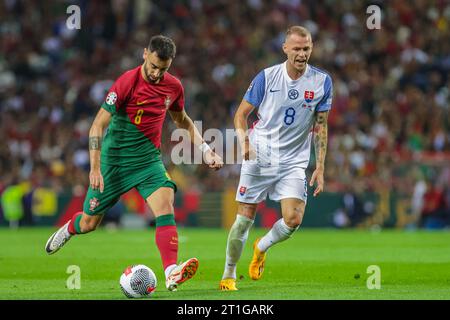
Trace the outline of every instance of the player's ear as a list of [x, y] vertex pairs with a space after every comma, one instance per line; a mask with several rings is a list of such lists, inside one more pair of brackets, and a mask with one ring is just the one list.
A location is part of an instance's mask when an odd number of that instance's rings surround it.
[[148, 52], [147, 48], [144, 48], [143, 57], [144, 60], [146, 60], [148, 53]]
[[286, 55], [287, 53], [287, 46], [285, 41], [282, 46], [283, 51]]

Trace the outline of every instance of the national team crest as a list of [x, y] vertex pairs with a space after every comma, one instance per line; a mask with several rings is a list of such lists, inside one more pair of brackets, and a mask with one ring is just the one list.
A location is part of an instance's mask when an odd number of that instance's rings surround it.
[[246, 192], [246, 190], [247, 188], [243, 186], [241, 186], [239, 190], [240, 195], [243, 196]]
[[90, 211], [94, 211], [96, 207], [97, 208], [98, 207], [100, 203], [97, 198], [93, 197], [95, 198], [90, 199], [89, 204], [90, 205], [89, 209]]
[[164, 104], [165, 104], [166, 109], [168, 109], [171, 103], [171, 101], [170, 96], [166, 96]]
[[314, 91], [305, 91], [304, 94], [304, 100], [309, 103], [314, 99]]

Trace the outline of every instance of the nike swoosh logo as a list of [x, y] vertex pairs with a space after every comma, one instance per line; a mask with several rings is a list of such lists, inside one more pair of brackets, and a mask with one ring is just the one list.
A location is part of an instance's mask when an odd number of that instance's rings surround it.
[[270, 91], [271, 93], [281, 91], [281, 88], [280, 90], [276, 90], [270, 89]]
[[146, 103], [150, 101], [149, 100], [145, 100], [143, 101], [137, 101], [136, 105], [141, 105]]

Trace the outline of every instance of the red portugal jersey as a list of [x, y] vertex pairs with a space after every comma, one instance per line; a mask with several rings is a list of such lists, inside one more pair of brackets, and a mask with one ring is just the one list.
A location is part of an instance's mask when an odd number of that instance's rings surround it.
[[180, 111], [184, 110], [184, 90], [179, 79], [166, 72], [158, 84], [145, 81], [141, 73], [141, 65], [122, 74], [110, 88], [102, 107], [112, 114], [112, 118], [103, 142], [101, 156], [101, 162], [108, 165], [129, 166], [142, 166], [160, 159], [160, 151], [162, 128], [167, 110]]

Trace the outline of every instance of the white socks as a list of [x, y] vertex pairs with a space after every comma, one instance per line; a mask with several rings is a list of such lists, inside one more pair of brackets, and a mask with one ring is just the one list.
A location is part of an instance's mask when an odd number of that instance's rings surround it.
[[[222, 279], [231, 278], [236, 279], [236, 265], [239, 260], [248, 237], [249, 231], [254, 221], [244, 216], [238, 214], [234, 223], [230, 230], [227, 243], [226, 254], [226, 260], [225, 267]], [[291, 237], [291, 236], [299, 227], [293, 228], [287, 226], [282, 217], [275, 223], [271, 229], [258, 243], [258, 249], [262, 252], [266, 252], [270, 247]]]
[[225, 268], [222, 279], [231, 278], [236, 279], [236, 265], [240, 258], [245, 244], [248, 237], [249, 231], [254, 221], [244, 216], [238, 214], [235, 221], [230, 230], [227, 242]]
[[281, 218], [275, 223], [271, 229], [265, 236], [261, 238], [257, 245], [258, 249], [262, 252], [266, 252], [269, 248], [275, 244], [283, 241], [291, 237], [291, 236], [299, 227], [293, 228], [286, 225], [283, 218]]

